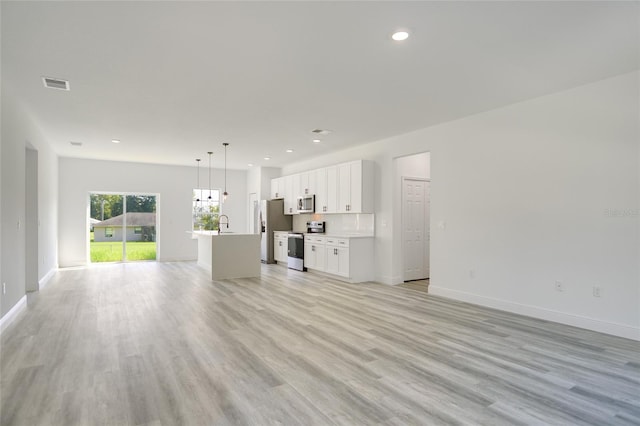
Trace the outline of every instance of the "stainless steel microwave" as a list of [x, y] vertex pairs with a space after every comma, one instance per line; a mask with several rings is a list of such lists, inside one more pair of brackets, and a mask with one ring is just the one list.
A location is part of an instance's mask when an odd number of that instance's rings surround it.
[[315, 195], [306, 195], [304, 196], [297, 197], [297, 213], [315, 213]]

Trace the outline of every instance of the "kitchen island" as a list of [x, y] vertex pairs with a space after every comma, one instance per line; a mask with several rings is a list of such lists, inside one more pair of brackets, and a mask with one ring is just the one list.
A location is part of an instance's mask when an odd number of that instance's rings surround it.
[[198, 241], [198, 255], [197, 264], [210, 270], [212, 280], [254, 277], [260, 277], [261, 272], [260, 251], [260, 234], [253, 234], [219, 233], [215, 231], [194, 231], [193, 235]]

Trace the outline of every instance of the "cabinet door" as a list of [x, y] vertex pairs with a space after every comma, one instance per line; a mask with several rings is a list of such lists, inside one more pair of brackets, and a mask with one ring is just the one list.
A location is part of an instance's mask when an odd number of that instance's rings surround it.
[[351, 175], [350, 177], [351, 169], [351, 163], [346, 163], [338, 166], [338, 182], [337, 186], [338, 188], [337, 192], [338, 192], [337, 212], [342, 213], [349, 213], [349, 206], [351, 202]]
[[309, 172], [303, 172], [305, 173], [300, 173], [298, 176], [298, 196], [307, 195], [313, 194], [309, 191]]
[[328, 273], [335, 274], [337, 275], [339, 272], [339, 264], [338, 247], [326, 246], [325, 250], [326, 258], [326, 267], [325, 271]]
[[[362, 213], [362, 196], [363, 198], [362, 188], [363, 182], [362, 161], [356, 161], [349, 164], [349, 185], [350, 199], [348, 205], [348, 212], [353, 213]], [[373, 185], [373, 182], [368, 182], [369, 185]]]
[[312, 243], [305, 243], [304, 246], [304, 266], [308, 268], [315, 269], [317, 255], [316, 254], [315, 248]]
[[338, 270], [337, 274], [344, 277], [349, 277], [349, 256], [350, 256], [349, 252], [349, 248], [340, 247], [337, 248], [338, 266]]
[[327, 172], [326, 168], [322, 168], [315, 171], [315, 213], [327, 213]]
[[307, 195], [311, 195], [316, 194], [317, 189], [316, 182], [316, 171], [312, 171], [308, 173], [307, 172], [307, 177], [308, 181], [307, 186], [307, 191], [309, 191], [304, 194]]
[[284, 179], [284, 214], [289, 215], [294, 213], [295, 204], [296, 200], [294, 199], [293, 192], [293, 176], [285, 176]]
[[[291, 175], [292, 183], [292, 197], [295, 203], [296, 200], [297, 202], [297, 197], [303, 195], [303, 192], [301, 179], [302, 175], [301, 174]], [[296, 206], [294, 205], [294, 207], [298, 207]]]
[[282, 261], [281, 256], [281, 249], [282, 241], [279, 237], [275, 237], [277, 238], [274, 238], [274, 260], [278, 261]]
[[324, 271], [326, 270], [326, 246], [324, 245], [316, 245], [318, 244], [314, 245], [315, 249], [315, 267], [317, 270]]
[[283, 178], [276, 178], [271, 180], [271, 199], [274, 199], [283, 198], [282, 186]]
[[327, 181], [327, 189], [326, 193], [327, 197], [327, 209], [325, 213], [338, 213], [338, 175], [338, 170], [337, 166], [326, 167]]

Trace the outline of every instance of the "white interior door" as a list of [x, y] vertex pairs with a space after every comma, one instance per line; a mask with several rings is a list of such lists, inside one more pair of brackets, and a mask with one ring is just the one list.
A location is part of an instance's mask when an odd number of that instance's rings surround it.
[[403, 198], [402, 209], [404, 276], [404, 281], [416, 280], [429, 278], [429, 208], [430, 182], [425, 179], [402, 178], [402, 194]]

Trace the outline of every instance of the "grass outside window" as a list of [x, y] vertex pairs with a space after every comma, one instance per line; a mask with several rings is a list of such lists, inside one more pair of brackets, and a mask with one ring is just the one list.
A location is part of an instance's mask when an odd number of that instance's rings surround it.
[[[122, 242], [98, 242], [92, 241], [90, 244], [91, 262], [113, 262], [122, 261], [122, 250], [123, 252]], [[156, 260], [156, 242], [127, 242], [127, 260]]]

